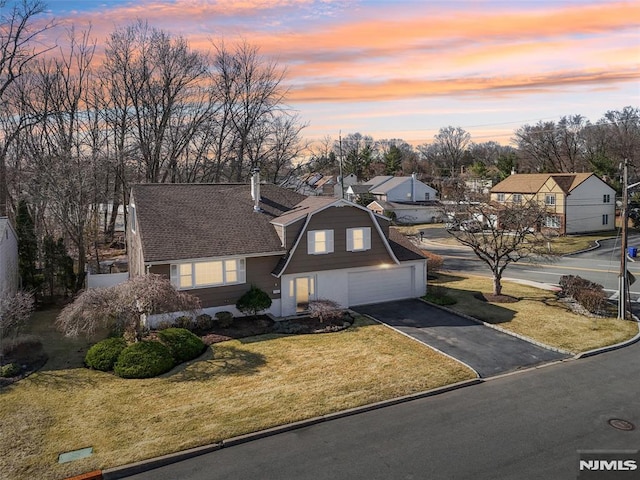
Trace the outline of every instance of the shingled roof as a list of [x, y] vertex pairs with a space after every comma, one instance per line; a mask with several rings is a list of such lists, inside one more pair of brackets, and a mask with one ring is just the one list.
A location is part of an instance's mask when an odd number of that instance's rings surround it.
[[261, 185], [260, 213], [255, 212], [249, 184], [143, 184], [133, 186], [132, 192], [137, 214], [138, 232], [141, 236], [145, 261], [151, 262], [237, 255], [248, 255], [283, 251], [280, 239], [270, 221], [288, 211], [307, 197], [290, 190], [267, 184]]
[[596, 175], [592, 173], [545, 173], [541, 174], [513, 174], [497, 184], [491, 189], [491, 193], [517, 193], [530, 194], [537, 193], [550, 178], [562, 189], [564, 193], [569, 193], [579, 185], [590, 177]]
[[400, 261], [409, 261], [413, 260], [424, 259], [425, 256], [418, 247], [411, 242], [408, 238], [395, 228], [389, 228], [389, 243], [392, 250], [396, 257]]

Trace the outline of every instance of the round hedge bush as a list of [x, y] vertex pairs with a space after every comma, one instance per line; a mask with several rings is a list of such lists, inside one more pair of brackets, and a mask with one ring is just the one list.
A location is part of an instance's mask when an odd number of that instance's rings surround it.
[[84, 360], [87, 367], [101, 371], [111, 371], [113, 368], [120, 354], [125, 348], [127, 345], [125, 340], [121, 337], [112, 337], [99, 342], [92, 346], [88, 351]]
[[142, 341], [127, 346], [120, 354], [117, 361], [114, 366], [114, 373], [123, 378], [149, 378], [157, 376], [168, 371], [175, 365], [171, 350], [165, 345], [156, 341]]
[[22, 369], [18, 364], [14, 363], [10, 363], [0, 367], [0, 377], [5, 378], [9, 378], [14, 377], [20, 374]]
[[174, 360], [177, 364], [191, 360], [199, 356], [205, 350], [206, 346], [200, 338], [188, 330], [180, 328], [170, 328], [156, 332], [158, 337], [170, 350]]

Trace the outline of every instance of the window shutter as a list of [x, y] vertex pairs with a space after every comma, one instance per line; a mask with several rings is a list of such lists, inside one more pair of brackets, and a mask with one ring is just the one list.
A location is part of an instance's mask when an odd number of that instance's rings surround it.
[[174, 264], [171, 264], [170, 269], [170, 280], [172, 284], [173, 285], [177, 287], [179, 286], [179, 284], [178, 265]]
[[310, 230], [307, 234], [308, 252], [308, 254], [314, 254], [315, 252], [315, 232]]
[[347, 239], [347, 251], [353, 251], [353, 235], [354, 229], [350, 228], [349, 227], [346, 231]]
[[371, 249], [371, 229], [370, 227], [366, 227], [362, 230], [364, 230], [363, 234], [364, 238], [364, 249], [367, 250]]
[[327, 249], [327, 253], [333, 253], [334, 251], [334, 234], [333, 230], [327, 230], [326, 233]]

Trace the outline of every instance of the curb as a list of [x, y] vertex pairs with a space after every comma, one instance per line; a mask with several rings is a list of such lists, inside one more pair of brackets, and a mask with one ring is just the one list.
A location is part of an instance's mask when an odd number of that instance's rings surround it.
[[616, 344], [592, 350], [575, 355], [574, 358], [577, 359], [587, 358], [612, 351], [614, 351], [634, 344], [640, 341], [640, 331], [637, 335], [630, 339]]
[[[561, 255], [563, 257], [567, 257], [575, 255], [592, 251], [597, 249], [601, 246], [599, 240], [594, 240], [595, 245], [582, 250], [577, 251], [568, 253]], [[612, 237], [605, 239], [607, 240], [614, 239], [617, 237]]]
[[81, 475], [67, 480], [97, 480], [101, 479], [108, 480], [116, 480], [195, 457], [229, 447], [315, 425], [325, 422], [347, 417], [404, 403], [445, 393], [466, 387], [484, 383], [483, 379], [477, 378], [440, 387], [430, 390], [378, 402], [296, 422], [226, 439], [216, 443], [202, 446], [158, 457], [100, 471], [91, 472], [92, 475], [98, 474], [99, 476], [86, 477]]

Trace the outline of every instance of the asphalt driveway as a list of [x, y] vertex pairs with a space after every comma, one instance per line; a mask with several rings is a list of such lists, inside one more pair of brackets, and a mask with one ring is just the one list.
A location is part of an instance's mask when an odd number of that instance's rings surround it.
[[361, 306], [353, 308], [357, 312], [368, 315], [402, 332], [463, 362], [477, 371], [480, 376], [484, 378], [567, 358], [567, 355], [541, 347], [422, 302], [414, 299]]

